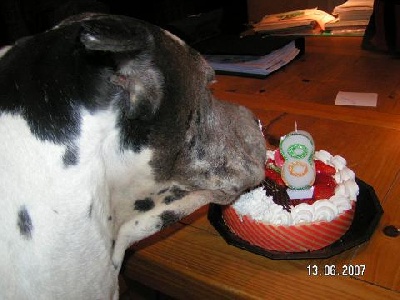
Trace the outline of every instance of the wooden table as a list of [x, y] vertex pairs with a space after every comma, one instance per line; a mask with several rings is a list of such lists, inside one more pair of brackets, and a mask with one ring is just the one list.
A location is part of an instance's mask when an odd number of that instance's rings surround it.
[[[296, 121], [299, 127], [310, 132], [314, 137], [317, 149], [326, 149], [332, 153], [344, 156], [359, 178], [373, 186], [385, 212], [378, 227], [370, 241], [328, 259], [296, 260], [272, 260], [228, 245], [207, 220], [207, 207], [201, 209], [191, 216], [136, 247], [138, 251], [127, 259], [123, 275], [179, 299], [324, 299], [328, 296], [333, 299], [400, 299], [400, 237], [387, 237], [382, 230], [387, 225], [400, 226], [400, 60], [383, 55], [367, 52], [360, 49], [361, 38], [311, 37], [306, 39], [306, 52], [304, 56], [263, 80], [225, 76], [217, 76], [218, 82], [211, 87], [218, 98], [242, 104], [253, 110], [267, 128], [270, 143], [274, 144], [277, 138], [292, 130]], [[344, 106], [335, 106], [334, 101], [338, 91], [363, 92], [378, 92], [378, 106], [373, 108]], [[362, 276], [330, 276], [326, 275], [312, 276], [307, 269], [312, 264], [321, 268], [332, 265], [339, 269], [344, 265], [365, 265], [366, 269]]]

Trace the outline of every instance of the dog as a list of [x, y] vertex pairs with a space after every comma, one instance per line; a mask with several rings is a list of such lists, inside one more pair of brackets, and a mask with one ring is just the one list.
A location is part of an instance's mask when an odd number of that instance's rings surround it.
[[228, 204], [246, 190], [259, 184], [264, 177], [265, 142], [256, 118], [248, 109], [215, 99], [209, 88], [215, 77], [213, 70], [200, 55], [171, 33], [142, 21], [123, 16], [102, 15], [72, 18], [43, 33], [22, 39], [3, 51], [0, 63], [0, 284], [0, 299], [118, 299], [118, 276], [125, 251], [130, 245], [147, 237], [209, 203]]

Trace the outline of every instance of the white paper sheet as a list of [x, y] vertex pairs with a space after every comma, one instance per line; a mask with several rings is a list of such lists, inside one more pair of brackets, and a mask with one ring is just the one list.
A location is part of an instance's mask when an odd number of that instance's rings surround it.
[[335, 105], [340, 105], [361, 106], [375, 107], [377, 106], [377, 102], [378, 94], [376, 93], [367, 93], [349, 92], [339, 91], [336, 97], [335, 101]]

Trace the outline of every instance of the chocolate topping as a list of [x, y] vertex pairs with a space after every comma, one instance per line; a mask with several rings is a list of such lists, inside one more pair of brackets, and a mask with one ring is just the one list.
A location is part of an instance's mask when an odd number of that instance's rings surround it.
[[290, 199], [286, 191], [286, 187], [282, 186], [279, 185], [272, 180], [268, 178], [264, 178], [266, 179], [262, 182], [262, 186], [264, 187], [267, 196], [272, 196], [273, 198], [273, 202], [278, 205], [281, 205], [285, 210], [289, 212], [291, 211], [290, 204]]

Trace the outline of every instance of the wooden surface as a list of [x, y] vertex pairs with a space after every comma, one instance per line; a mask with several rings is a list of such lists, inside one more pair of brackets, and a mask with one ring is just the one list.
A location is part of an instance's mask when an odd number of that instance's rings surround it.
[[[124, 272], [125, 276], [179, 299], [324, 299], [328, 296], [334, 299], [400, 299], [400, 237], [389, 237], [384, 235], [383, 228], [388, 225], [400, 226], [400, 60], [383, 55], [366, 52], [360, 49], [361, 38], [311, 37], [306, 39], [306, 55], [263, 80], [225, 76], [217, 76], [218, 81], [211, 88], [218, 98], [246, 105], [261, 119], [267, 130], [267, 138], [272, 147], [280, 136], [292, 130], [296, 121], [299, 128], [309, 131], [315, 139], [316, 149], [326, 149], [332, 153], [344, 156], [359, 178], [373, 186], [385, 212], [378, 227], [370, 241], [328, 259], [298, 260], [272, 260], [228, 245], [206, 219], [207, 207], [201, 209], [193, 215], [137, 246], [137, 252], [126, 260]], [[378, 104], [375, 108], [334, 106], [335, 97], [339, 90], [354, 92], [378, 92]], [[321, 270], [326, 266], [334, 266], [340, 271], [344, 265], [366, 265], [363, 276], [347, 276], [309, 275], [308, 265], [317, 265]]]

